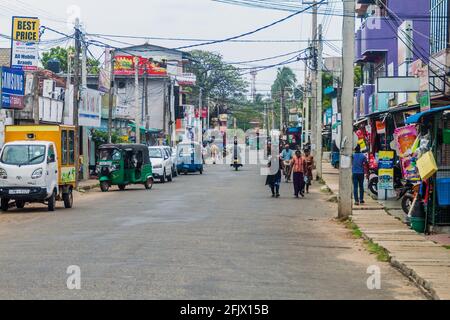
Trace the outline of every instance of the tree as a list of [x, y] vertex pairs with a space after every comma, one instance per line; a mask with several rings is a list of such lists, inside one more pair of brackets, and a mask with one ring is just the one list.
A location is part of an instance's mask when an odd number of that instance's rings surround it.
[[[207, 96], [216, 103], [216, 107], [224, 109], [225, 105], [230, 101], [242, 98], [247, 90], [248, 85], [240, 73], [238, 69], [231, 65], [226, 64], [220, 54], [199, 50], [190, 52], [192, 61], [190, 67], [191, 71], [197, 76], [197, 85], [193, 91], [193, 97], [199, 97], [200, 87], [202, 90], [204, 100]], [[198, 99], [192, 103], [193, 104], [198, 104]]]
[[276, 101], [281, 100], [281, 110], [283, 110], [284, 119], [287, 120], [286, 105], [286, 94], [290, 92], [294, 96], [296, 88], [297, 79], [293, 71], [288, 67], [283, 67], [278, 70], [277, 77], [272, 87], [272, 96]]
[[[45, 69], [48, 69], [48, 64], [50, 60], [55, 59], [60, 62], [61, 70], [62, 72], [67, 73], [68, 71], [68, 56], [69, 54], [73, 56], [75, 53], [75, 49], [72, 47], [67, 48], [69, 49], [63, 48], [58, 46], [58, 47], [51, 48], [49, 52], [44, 52], [42, 55], [41, 61]], [[97, 60], [91, 58], [87, 58], [87, 65], [88, 73], [95, 75], [99, 73], [100, 62]], [[72, 60], [72, 69], [73, 67], [73, 58]]]

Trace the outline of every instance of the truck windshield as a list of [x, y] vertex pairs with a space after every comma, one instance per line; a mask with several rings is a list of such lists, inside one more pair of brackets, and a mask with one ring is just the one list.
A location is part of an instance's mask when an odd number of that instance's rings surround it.
[[115, 149], [101, 149], [100, 152], [99, 159], [102, 161], [119, 161], [121, 158], [121, 154], [119, 150]]
[[21, 165], [19, 166], [28, 165], [34, 165], [41, 164], [45, 159], [46, 151], [46, 147], [42, 145], [9, 145], [4, 147], [1, 159], [1, 162], [8, 165]]

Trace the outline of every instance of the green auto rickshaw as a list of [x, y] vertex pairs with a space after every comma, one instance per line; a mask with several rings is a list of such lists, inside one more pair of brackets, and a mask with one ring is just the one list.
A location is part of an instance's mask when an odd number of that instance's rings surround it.
[[99, 151], [99, 158], [97, 167], [99, 174], [100, 187], [103, 192], [108, 192], [111, 186], [117, 185], [121, 191], [125, 190], [126, 186], [132, 184], [143, 184], [147, 190], [152, 189], [154, 183], [152, 166], [150, 160], [148, 147], [144, 145], [130, 144], [108, 144], [100, 146]]

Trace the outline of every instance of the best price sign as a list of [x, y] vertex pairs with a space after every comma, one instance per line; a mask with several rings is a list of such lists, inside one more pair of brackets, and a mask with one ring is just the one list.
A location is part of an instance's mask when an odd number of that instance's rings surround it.
[[12, 40], [11, 67], [26, 70], [37, 70], [39, 58], [38, 55], [38, 46], [40, 39], [40, 21], [38, 18], [30, 17], [13, 17], [12, 24]]

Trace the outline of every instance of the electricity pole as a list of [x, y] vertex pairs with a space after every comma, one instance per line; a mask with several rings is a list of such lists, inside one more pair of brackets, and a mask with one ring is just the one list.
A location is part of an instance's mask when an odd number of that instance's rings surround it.
[[140, 140], [141, 135], [140, 131], [141, 123], [141, 108], [139, 96], [139, 58], [135, 56], [134, 60], [135, 66], [135, 89], [134, 93], [135, 97], [135, 107], [136, 113], [135, 117], [136, 133], [136, 144], [140, 144], [141, 142], [141, 138]]
[[305, 68], [304, 89], [304, 107], [303, 116], [304, 120], [303, 131], [304, 133], [303, 146], [310, 142], [310, 115], [309, 94], [309, 79], [308, 66], [308, 62], [309, 61], [305, 60]]
[[316, 0], [314, 0], [312, 30], [312, 61], [313, 69], [311, 79], [312, 88], [311, 109], [311, 139], [312, 153], [317, 160], [317, 130], [313, 130], [313, 128], [317, 122], [317, 87], [318, 71], [317, 64], [318, 32], [318, 11], [316, 3]]
[[348, 218], [352, 213], [352, 170], [353, 136], [354, 91], [354, 60], [355, 56], [354, 47], [355, 41], [354, 34], [355, 28], [354, 7], [354, 3], [349, 1], [344, 1], [343, 34], [343, 83], [341, 103], [342, 107], [342, 134], [341, 157], [340, 181], [339, 204], [339, 218], [343, 220]]
[[109, 95], [108, 126], [108, 141], [111, 145], [112, 141], [112, 137], [113, 117], [114, 95], [114, 87], [115, 83], [114, 78], [114, 72], [115, 56], [115, 52], [112, 48], [110, 51], [110, 86]]
[[322, 80], [323, 58], [322, 29], [322, 25], [319, 25], [318, 46], [318, 67], [317, 90], [317, 137], [317, 152], [316, 156], [317, 168], [317, 180], [320, 180], [322, 177], [323, 169], [322, 165], [323, 155], [323, 132], [322, 134], [323, 126], [323, 95]]
[[[89, 153], [88, 136], [87, 127], [83, 126], [81, 129], [82, 146], [83, 162], [82, 164], [83, 168], [83, 174], [82, 179], [86, 181], [89, 177]], [[83, 38], [82, 45], [82, 91], [84, 92], [83, 99], [87, 99], [87, 48], [85, 40], [82, 34], [82, 40]], [[87, 101], [82, 102], [86, 105]]]
[[73, 122], [75, 127], [74, 148], [75, 157], [76, 177], [76, 183], [78, 187], [79, 175], [79, 157], [80, 153], [79, 146], [79, 103], [80, 93], [79, 95], [80, 87], [80, 64], [81, 42], [81, 38], [80, 23], [78, 18], [75, 24], [75, 45], [74, 68], [74, 99]]

